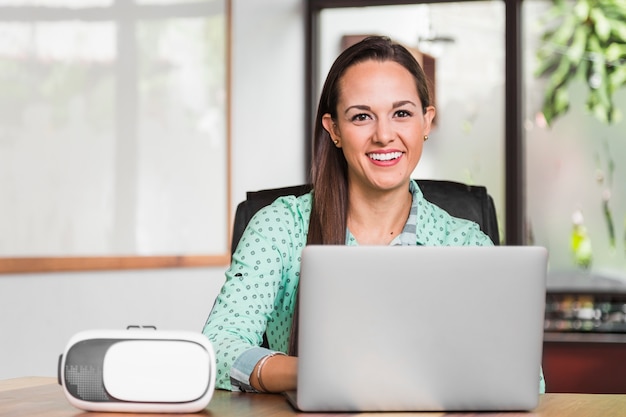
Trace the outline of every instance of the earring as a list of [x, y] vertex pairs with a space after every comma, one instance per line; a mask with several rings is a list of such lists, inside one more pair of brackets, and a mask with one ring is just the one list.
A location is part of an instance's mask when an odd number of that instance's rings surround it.
[[424, 135], [424, 141], [427, 141], [429, 139], [428, 135]]
[[339, 141], [337, 140], [333, 140], [333, 141], [335, 145], [336, 146], [337, 146]]

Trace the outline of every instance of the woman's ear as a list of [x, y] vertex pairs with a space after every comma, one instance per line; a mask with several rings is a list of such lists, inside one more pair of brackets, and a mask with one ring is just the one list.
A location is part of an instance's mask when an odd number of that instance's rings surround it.
[[436, 110], [434, 106], [429, 106], [425, 109], [424, 116], [424, 134], [427, 135], [429, 134], [432, 127], [432, 121], [433, 121], [436, 114]]
[[331, 115], [327, 113], [322, 116], [322, 124], [324, 128], [329, 134], [334, 143], [338, 147], [340, 147], [340, 139], [341, 139], [339, 130]]

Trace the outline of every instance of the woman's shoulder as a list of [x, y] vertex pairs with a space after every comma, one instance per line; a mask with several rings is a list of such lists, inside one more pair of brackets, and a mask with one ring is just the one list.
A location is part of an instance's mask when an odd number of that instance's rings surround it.
[[274, 210], [283, 210], [284, 212], [306, 214], [306, 215], [310, 214], [312, 203], [312, 191], [307, 193], [299, 196], [293, 195], [288, 195], [279, 197], [272, 202], [267, 208]]
[[261, 208], [253, 215], [244, 230], [235, 252], [238, 256], [243, 253], [241, 248], [250, 248], [254, 251], [260, 248], [267, 249], [271, 247], [283, 253], [288, 253], [299, 250], [304, 246], [308, 232], [311, 200], [307, 195], [301, 196], [287, 195], [275, 199], [272, 203]]
[[[422, 230], [424, 233], [417, 237], [430, 242], [426, 244], [459, 245], [492, 245], [491, 239], [481, 230], [479, 225], [475, 222], [467, 219], [454, 216], [439, 206], [425, 199], [422, 195], [418, 205], [418, 223], [423, 226]], [[420, 227], [417, 228], [419, 234]]]
[[280, 206], [282, 205], [292, 207], [308, 208], [309, 212], [312, 203], [312, 199], [313, 191], [308, 192], [299, 196], [293, 195], [287, 195], [279, 197], [271, 204]]
[[312, 203], [312, 193], [310, 192], [300, 196], [292, 195], [287, 195], [278, 197], [270, 204], [258, 210], [252, 218], [251, 223], [261, 224], [274, 223], [281, 223], [295, 221], [295, 223], [304, 222], [308, 224]]

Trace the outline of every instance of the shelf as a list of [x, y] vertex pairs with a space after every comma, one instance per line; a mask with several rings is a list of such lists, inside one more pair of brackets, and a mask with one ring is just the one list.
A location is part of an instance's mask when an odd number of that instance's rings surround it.
[[626, 334], [604, 333], [561, 332], [560, 332], [544, 332], [544, 343], [611, 343], [626, 344]]

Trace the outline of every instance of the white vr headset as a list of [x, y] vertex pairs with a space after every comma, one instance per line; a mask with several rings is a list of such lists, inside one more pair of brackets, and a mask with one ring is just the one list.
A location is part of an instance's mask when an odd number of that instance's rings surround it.
[[208, 404], [213, 394], [215, 383], [215, 358], [212, 346], [204, 334], [182, 331], [162, 331], [133, 328], [126, 330], [94, 330], [78, 333], [71, 338], [59, 360], [58, 379], [66, 397], [73, 406], [88, 411], [193, 413], [203, 410]]

